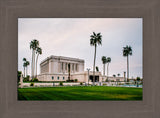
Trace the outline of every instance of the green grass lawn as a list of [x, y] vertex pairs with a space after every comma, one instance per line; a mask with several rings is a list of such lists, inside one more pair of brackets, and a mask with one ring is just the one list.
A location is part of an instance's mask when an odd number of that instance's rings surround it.
[[142, 88], [138, 88], [122, 87], [117, 87], [99, 86], [78, 86], [76, 87], [51, 87], [33, 88], [18, 88], [18, 100], [142, 100]]

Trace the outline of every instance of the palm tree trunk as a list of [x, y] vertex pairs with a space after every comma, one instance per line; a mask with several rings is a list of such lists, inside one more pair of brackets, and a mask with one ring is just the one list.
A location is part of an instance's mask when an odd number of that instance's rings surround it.
[[109, 65], [109, 62], [107, 65], [107, 81], [108, 79], [109, 67], [108, 69]]
[[105, 77], [105, 64], [103, 64], [103, 74]]
[[95, 44], [95, 49], [94, 58], [93, 71], [93, 85], [95, 85], [95, 67], [96, 55], [96, 46]]
[[129, 57], [127, 55], [127, 81], [129, 81]]
[[36, 63], [36, 79], [37, 77], [37, 66], [38, 58], [39, 54], [37, 54]]
[[28, 64], [26, 67], [26, 77], [27, 75], [27, 68]]
[[31, 77], [33, 80], [33, 54], [34, 52], [32, 48], [32, 58], [31, 71]]
[[33, 58], [33, 78], [35, 78], [35, 49], [33, 55], [34, 55]]
[[24, 78], [25, 76], [25, 66], [24, 68]]
[[[105, 64], [103, 64], [103, 76], [105, 76]], [[102, 78], [102, 83], [104, 80], [103, 79], [105, 78]]]

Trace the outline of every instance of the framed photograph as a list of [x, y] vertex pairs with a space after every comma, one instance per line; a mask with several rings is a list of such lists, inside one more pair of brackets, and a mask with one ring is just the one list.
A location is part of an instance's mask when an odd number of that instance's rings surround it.
[[[18, 79], [18, 100], [94, 100], [143, 100], [143, 91], [142, 54], [142, 25], [143, 21], [142, 18], [18, 18]], [[33, 39], [32, 37], [38, 37]]]
[[160, 118], [159, 110], [160, 106], [159, 99], [160, 99], [158, 82], [159, 74], [159, 37], [159, 1], [144, 0], [138, 1], [99, 1], [95, 0], [79, 1], [31, 1], [7, 1], [0, 1], [0, 39], [1, 58], [0, 75], [0, 117], [5, 118], [18, 118], [22, 117], [39, 118], [47, 117], [70, 118], [80, 117], [87, 118], [95, 118], [99, 117], [104, 118], [119, 118], [123, 117], [134, 118]]

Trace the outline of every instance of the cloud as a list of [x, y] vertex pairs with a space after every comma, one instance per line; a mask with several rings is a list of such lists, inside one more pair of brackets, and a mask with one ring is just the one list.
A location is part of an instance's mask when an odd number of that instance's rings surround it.
[[[122, 56], [123, 47], [127, 45], [131, 45], [133, 49], [133, 54], [130, 58], [130, 70], [135, 71], [129, 76], [142, 76], [142, 19], [138, 18], [122, 18], [124, 19], [118, 18], [20, 18], [18, 21], [18, 47], [19, 45], [18, 52], [18, 69], [23, 71], [23, 63], [22, 58], [25, 57], [31, 62], [32, 54], [29, 48], [29, 42], [34, 38], [38, 39], [40, 43], [40, 47], [42, 47], [43, 54], [39, 56], [38, 67], [38, 74], [39, 72], [39, 65], [42, 60], [51, 55], [67, 56], [70, 57], [81, 58], [85, 60], [85, 71], [87, 67], [92, 68], [93, 65], [94, 47], [90, 46], [90, 36], [94, 30], [96, 33], [101, 32], [102, 36], [102, 46], [98, 46], [97, 51], [96, 65], [98, 66], [101, 71], [103, 66], [101, 61], [101, 57], [104, 56], [111, 57], [112, 61], [110, 65], [110, 75], [117, 73], [121, 73], [121, 76], [126, 69], [126, 58]], [[30, 74], [30, 66], [28, 71]]]

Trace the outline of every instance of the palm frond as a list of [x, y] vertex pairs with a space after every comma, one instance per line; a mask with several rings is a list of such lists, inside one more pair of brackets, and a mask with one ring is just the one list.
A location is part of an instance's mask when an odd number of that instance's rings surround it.
[[126, 47], [123, 47], [123, 56], [133, 55], [132, 54], [132, 50], [131, 46], [126, 45]]
[[106, 64], [107, 60], [105, 56], [102, 56], [102, 63], [105, 64]]
[[106, 59], [108, 64], [109, 63], [111, 62], [111, 58], [109, 57]]

